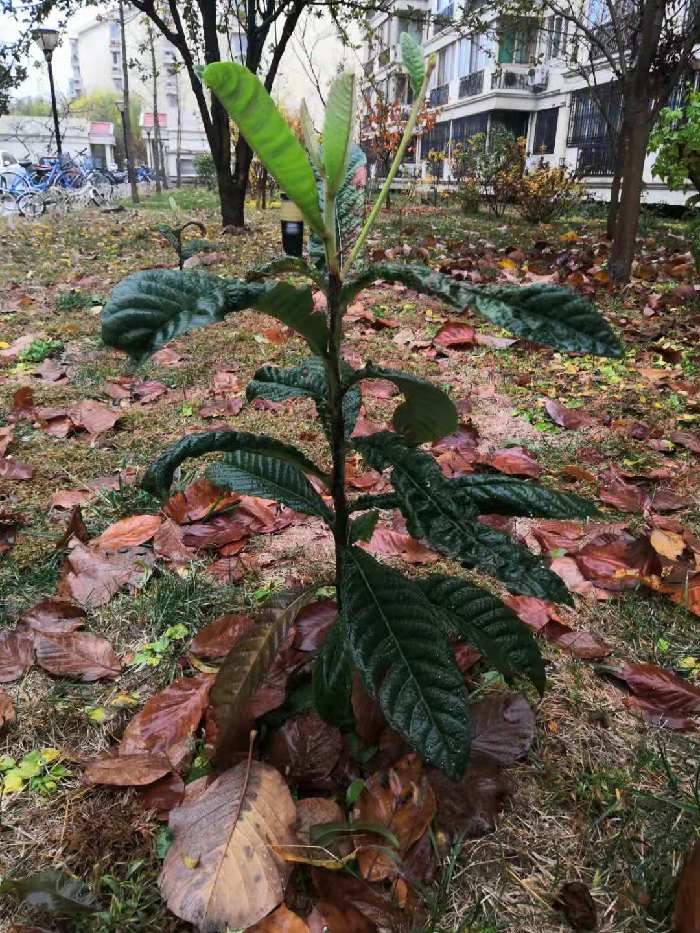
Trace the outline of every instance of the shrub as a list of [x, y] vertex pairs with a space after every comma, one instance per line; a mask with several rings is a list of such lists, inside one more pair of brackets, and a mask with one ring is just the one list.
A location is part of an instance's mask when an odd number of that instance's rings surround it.
[[216, 171], [212, 155], [208, 151], [195, 155], [194, 162], [198, 182], [210, 190], [216, 189]]
[[515, 186], [523, 171], [524, 165], [524, 140], [518, 138], [496, 125], [488, 137], [483, 133], [478, 133], [452, 148], [452, 175], [458, 179], [460, 189], [464, 188], [470, 197], [474, 191], [478, 193], [478, 199], [486, 202], [490, 212], [496, 216], [502, 216], [515, 196]]
[[[288, 256], [252, 271], [245, 280], [220, 278], [206, 273], [155, 269], [137, 273], [117, 285], [103, 310], [102, 339], [140, 361], [178, 336], [248, 307], [269, 314], [295, 330], [312, 353], [290, 368], [263, 365], [247, 388], [247, 399], [282, 400], [300, 396], [313, 399], [328, 443], [327, 460], [317, 463], [294, 446], [269, 437], [230, 429], [189, 434], [166, 449], [149, 468], [142, 483], [147, 490], [166, 496], [178, 467], [185, 459], [219, 452], [223, 457], [206, 468], [209, 481], [227, 490], [274, 499], [327, 523], [335, 542], [338, 618], [319, 650], [313, 674], [313, 704], [321, 716], [344, 727], [354, 723], [349, 690], [354, 667], [377, 700], [388, 723], [430, 763], [457, 779], [467, 766], [471, 736], [468, 695], [452, 649], [452, 640], [470, 641], [505, 678], [523, 674], [541, 691], [546, 683], [543, 662], [531, 633], [498, 598], [461, 578], [436, 575], [412, 579], [378, 562], [357, 544], [370, 538], [382, 509], [400, 508], [411, 534], [466, 567], [481, 567], [514, 591], [558, 602], [572, 602], [564, 583], [540, 559], [507, 536], [478, 521], [480, 513], [584, 518], [596, 512], [593, 505], [577, 496], [506, 476], [484, 473], [449, 481], [423, 445], [449, 434], [459, 426], [456, 407], [444, 390], [417, 376], [370, 363], [355, 369], [343, 356], [343, 320], [346, 309], [373, 281], [399, 282], [461, 310], [467, 306], [523, 338], [568, 351], [617, 356], [622, 352], [613, 332], [587, 300], [571, 290], [552, 285], [486, 286], [463, 283], [420, 264], [383, 263], [355, 268], [409, 143], [433, 66], [406, 34], [400, 42], [416, 99], [389, 174], [363, 225], [358, 180], [364, 176], [365, 155], [351, 143], [356, 79], [348, 72], [336, 78], [329, 92], [321, 150], [309, 122], [303, 130], [308, 157], [256, 76], [235, 62], [209, 64], [203, 76], [261, 160], [302, 213], [322, 254], [314, 265]], [[257, 635], [245, 662], [246, 677], [221, 683], [230, 723], [219, 723], [218, 761], [225, 759], [226, 741], [239, 724], [235, 716], [270, 661], [270, 645], [280, 641]], [[377, 377], [392, 382], [404, 397], [393, 413], [393, 430], [366, 437], [352, 437], [361, 404], [360, 383]], [[392, 493], [349, 497], [345, 482], [346, 456], [357, 451], [372, 469], [391, 470]], [[324, 292], [328, 310], [314, 311], [313, 289]], [[295, 284], [275, 279], [286, 272], [293, 272]]]
[[584, 197], [585, 189], [574, 173], [562, 167], [550, 167], [542, 159], [538, 166], [532, 171], [524, 173], [513, 182], [513, 194], [517, 210], [530, 223], [549, 223], [580, 203]]

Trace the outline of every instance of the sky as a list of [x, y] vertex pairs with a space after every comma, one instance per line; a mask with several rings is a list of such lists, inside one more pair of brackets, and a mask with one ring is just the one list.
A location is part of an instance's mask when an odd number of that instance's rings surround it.
[[[305, 96], [312, 115], [316, 120], [322, 114], [322, 105], [310, 74], [308, 57], [304, 50], [310, 53], [314, 71], [320, 78], [320, 85], [325, 89], [341, 64], [353, 70], [359, 68], [360, 59], [352, 50], [346, 51], [337, 38], [328, 18], [310, 19], [304, 35], [298, 32], [286, 53], [273, 92], [275, 96], [283, 100], [289, 110], [295, 111]], [[70, 76], [68, 37], [75, 34], [81, 26], [93, 19], [99, 7], [92, 7], [77, 12], [69, 21], [61, 43], [53, 55], [54, 78], [59, 95], [67, 94]], [[46, 64], [38, 47], [27, 64], [28, 77], [13, 96], [49, 97], [49, 85]], [[2, 37], [10, 41], [19, 32], [6, 15], [3, 30], [7, 25], [9, 34]], [[58, 17], [48, 19], [45, 25], [56, 28], [58, 24]]]

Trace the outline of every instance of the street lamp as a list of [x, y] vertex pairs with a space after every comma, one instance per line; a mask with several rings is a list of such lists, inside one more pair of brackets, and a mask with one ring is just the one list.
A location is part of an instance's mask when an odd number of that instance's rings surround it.
[[43, 27], [35, 29], [32, 33], [32, 37], [42, 50], [48, 69], [51, 96], [51, 100], [57, 152], [60, 159], [62, 152], [56, 97], [52, 67], [52, 58], [53, 52], [58, 44], [59, 38], [59, 34], [57, 30]]

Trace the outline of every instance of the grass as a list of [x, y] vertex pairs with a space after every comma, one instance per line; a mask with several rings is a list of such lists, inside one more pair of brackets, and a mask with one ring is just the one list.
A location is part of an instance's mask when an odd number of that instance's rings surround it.
[[[513, 770], [514, 797], [494, 832], [441, 851], [441, 872], [428, 898], [427, 933], [559, 933], [563, 920], [550, 907], [562, 882], [584, 880], [599, 903], [602, 933], [667, 933], [674, 888], [682, 858], [699, 829], [696, 740], [647, 726], [622, 705], [621, 691], [588, 664], [546, 646], [550, 688], [537, 706], [537, 740], [533, 753]], [[638, 369], [666, 366], [654, 348], [660, 340], [681, 351], [680, 369], [687, 380], [697, 375], [692, 304], [650, 322], [664, 330], [662, 338], [646, 330], [643, 289], [616, 295], [598, 288], [595, 299], [615, 321], [625, 317], [634, 336], [626, 359], [612, 363], [525, 347], [501, 352], [482, 347], [442, 359], [393, 341], [398, 329], [409, 329], [416, 340], [429, 340], [448, 316], [442, 304], [381, 286], [359, 300], [377, 316], [399, 319], [400, 328], [375, 330], [360, 322], [347, 328], [350, 354], [410, 370], [448, 387], [455, 399], [467, 400], [486, 445], [523, 444], [537, 453], [546, 483], [561, 486], [564, 466], [583, 465], [595, 473], [610, 461], [646, 473], [666, 460], [623, 429], [627, 421], [645, 420], [664, 432], [697, 410], [691, 393], [655, 391]], [[157, 663], [128, 663], [117, 685], [53, 680], [36, 669], [7, 689], [17, 705], [18, 722], [3, 734], [0, 755], [48, 746], [66, 749], [71, 758], [88, 759], [113, 746], [134, 712], [153, 692], [179, 675], [189, 636], [223, 612], [249, 611], [291, 574], [312, 581], [326, 578], [331, 564], [328, 541], [302, 525], [256, 540], [251, 550], [260, 565], [238, 586], [223, 586], [204, 572], [204, 562], [186, 573], [154, 571], [147, 585], [88, 613], [87, 628], [107, 636], [127, 663], [137, 656]], [[173, 253], [154, 228], [173, 219], [169, 198], [175, 198], [179, 217], [202, 219], [212, 240], [221, 234], [213, 193], [184, 188], [145, 199], [137, 210], [20, 225], [1, 241], [0, 278], [4, 283], [0, 340], [9, 342], [26, 333], [65, 345], [53, 354], [73, 368], [68, 385], [47, 385], [11, 366], [0, 384], [0, 403], [8, 412], [15, 389], [31, 384], [39, 405], [68, 406], [88, 397], [111, 405], [103, 383], [125, 372], [124, 358], [102, 347], [94, 301], [105, 297], [118, 280], [142, 267], [174, 267]], [[270, 321], [247, 312], [213, 328], [189, 334], [173, 345], [185, 358], [179, 366], [146, 366], [137, 376], [161, 381], [173, 391], [150, 405], [124, 407], [117, 429], [94, 441], [83, 436], [55, 440], [27, 421], [17, 424], [15, 453], [37, 470], [31, 483], [7, 485], [2, 506], [24, 514], [25, 528], [16, 547], [0, 561], [0, 627], [12, 625], [22, 611], [56, 590], [64, 555], [53, 549], [65, 519], [49, 509], [51, 495], [129, 467], [143, 468], [166, 442], [199, 425], [217, 368], [234, 366], [242, 388], [262, 362], [291, 366], [304, 350], [296, 338], [277, 346], [261, 336]], [[49, 798], [27, 791], [2, 811], [5, 845], [0, 852], [0, 875], [55, 867], [80, 875], [99, 896], [101, 913], [78, 927], [72, 920], [62, 928], [92, 933], [185, 930], [162, 905], [156, 891], [158, 823], [143, 813], [131, 792], [86, 789], [79, 784], [80, 768], [72, 762], [70, 775]], [[485, 276], [498, 277], [497, 252], [545, 239], [574, 259], [580, 245], [561, 242], [561, 233], [600, 234], [605, 218], [594, 206], [547, 228], [530, 227], [511, 217], [464, 216], [453, 207], [422, 211], [400, 202], [384, 215], [369, 250], [395, 244], [425, 245], [432, 264], [447, 264], [464, 249], [485, 266]], [[700, 657], [695, 619], [663, 598], [636, 590], [603, 603], [578, 602], [573, 624], [602, 634], [615, 648], [611, 663], [634, 659], [678, 666], [686, 656]], [[247, 406], [232, 422], [236, 427], [297, 442], [308, 455], [325, 456], [310, 403], [301, 401], [276, 412]], [[223, 238], [225, 258], [211, 271], [232, 276], [280, 254], [278, 215], [249, 212], [253, 236]], [[160, 504], [134, 485], [101, 493], [82, 510], [91, 536], [128, 514], [155, 512]], [[595, 430], [569, 433], [549, 424], [542, 408], [547, 397], [583, 406], [599, 419]], [[671, 245], [679, 224], [649, 215], [649, 235]], [[367, 398], [367, 417], [387, 419], [394, 402]], [[671, 462], [692, 486], [692, 455], [679, 451]], [[2, 904], [0, 922], [34, 918], [33, 913]], [[577, 480], [566, 487], [594, 497], [597, 485]], [[137, 706], [121, 708], [113, 704], [117, 691], [132, 695]], [[682, 522], [699, 530], [700, 510], [683, 513]], [[180, 484], [196, 475], [197, 467], [186, 463]], [[491, 330], [485, 322], [465, 317], [482, 332]], [[657, 285], [670, 295], [675, 286], [671, 281]], [[90, 718], [96, 709], [105, 711], [104, 722]]]

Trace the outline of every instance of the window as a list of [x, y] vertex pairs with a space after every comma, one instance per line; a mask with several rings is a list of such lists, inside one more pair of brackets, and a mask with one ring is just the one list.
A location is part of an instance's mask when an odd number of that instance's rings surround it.
[[589, 0], [588, 7], [588, 18], [591, 23], [597, 25], [607, 22], [610, 18], [607, 5], [607, 0]]
[[537, 112], [532, 149], [533, 155], [548, 154], [554, 154], [558, 119], [558, 107], [555, 107]]
[[470, 62], [471, 40], [467, 38], [462, 38], [458, 44], [458, 74], [459, 78], [467, 76], [470, 72]]
[[545, 26], [547, 33], [546, 57], [549, 59], [556, 58], [565, 58], [566, 54], [568, 22], [562, 17], [553, 15], [548, 17], [545, 22]]
[[503, 64], [528, 64], [535, 58], [537, 29], [534, 23], [523, 20], [518, 26], [508, 26], [499, 34], [499, 42], [498, 63]]
[[112, 54], [112, 63], [113, 67], [117, 67], [120, 65], [120, 61], [121, 57], [119, 52], [113, 51]]
[[117, 91], [123, 91], [123, 79], [120, 77], [113, 77], [113, 85]]
[[170, 93], [166, 94], [167, 107], [176, 108], [178, 105], [178, 97], [176, 93]]
[[463, 117], [452, 121], [452, 143], [462, 142], [479, 133], [486, 133], [488, 126], [488, 113], [484, 112], [477, 114]]
[[436, 0], [435, 15], [433, 26], [433, 35], [446, 28], [453, 19], [455, 6], [454, 0]]
[[576, 147], [592, 142], [610, 141], [620, 124], [622, 115], [622, 98], [619, 86], [615, 83], [609, 82], [594, 88], [583, 88], [572, 93], [568, 138], [567, 145]]
[[404, 15], [399, 16], [398, 30], [399, 34], [402, 32], [406, 32], [420, 44], [422, 40], [423, 27], [422, 20], [416, 17], [411, 17]]
[[469, 73], [474, 73], [484, 69], [486, 66], [489, 58], [485, 37], [481, 35], [472, 36], [471, 43], [469, 65]]
[[456, 43], [453, 43], [440, 50], [438, 53], [436, 73], [436, 85], [439, 86], [446, 84], [451, 80], [453, 68], [453, 60]]

